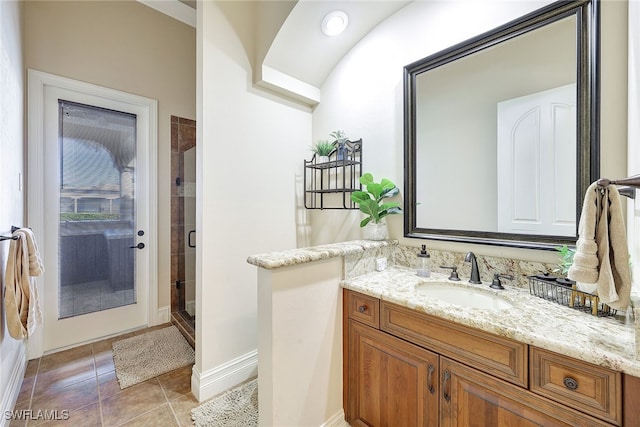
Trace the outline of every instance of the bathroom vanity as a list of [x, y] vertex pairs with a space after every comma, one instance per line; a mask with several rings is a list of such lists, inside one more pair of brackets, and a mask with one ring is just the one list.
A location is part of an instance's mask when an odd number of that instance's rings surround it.
[[[429, 278], [419, 277], [411, 267], [418, 248], [401, 246], [395, 241], [376, 242], [361, 240], [249, 256], [248, 262], [258, 268], [258, 353], [260, 425], [321, 425], [329, 427], [356, 426], [469, 426], [511, 425], [640, 426], [640, 362], [636, 358], [635, 328], [630, 318], [601, 318], [532, 296], [528, 290], [526, 276], [553, 268], [539, 263], [480, 255], [482, 285], [468, 284], [469, 267], [461, 253], [430, 250], [432, 265], [459, 266], [460, 282], [447, 281], [448, 275], [435, 270]], [[491, 273], [513, 273], [515, 280], [504, 281], [505, 290], [490, 290]], [[388, 268], [376, 272], [376, 263], [383, 257], [388, 261]], [[473, 289], [471, 298], [465, 298], [458, 289]]]
[[446, 276], [437, 274], [428, 279], [419, 278], [410, 269], [392, 268], [384, 272], [374, 272], [343, 281], [345, 418], [353, 426], [464, 426], [472, 425], [631, 426], [640, 424], [637, 395], [640, 390], [640, 365], [631, 353], [629, 326], [619, 320], [598, 318], [533, 297], [524, 290], [493, 291], [485, 284], [451, 283], [451, 287], [470, 287], [506, 303], [498, 308], [480, 308], [441, 302], [420, 291], [421, 287], [446, 285]]

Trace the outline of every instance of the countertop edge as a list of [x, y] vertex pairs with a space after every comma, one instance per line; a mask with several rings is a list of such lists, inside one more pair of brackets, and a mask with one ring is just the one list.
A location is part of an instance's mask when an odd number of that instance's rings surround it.
[[269, 270], [326, 259], [360, 253], [373, 249], [398, 245], [398, 240], [392, 240], [375, 241], [369, 240], [356, 240], [350, 241], [309, 247], [251, 255], [247, 258], [247, 262], [252, 265]]

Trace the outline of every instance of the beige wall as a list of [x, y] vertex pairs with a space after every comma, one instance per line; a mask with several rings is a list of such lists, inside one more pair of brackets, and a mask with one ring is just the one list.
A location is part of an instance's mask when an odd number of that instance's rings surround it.
[[309, 136], [311, 132], [311, 115], [309, 110], [280, 99], [252, 86], [253, 39], [258, 35], [255, 25], [256, 2], [222, 2], [207, 1], [198, 4], [198, 95], [196, 228], [198, 232], [196, 254], [196, 355], [192, 391], [201, 401], [255, 374], [257, 363], [251, 361], [257, 347], [257, 307], [256, 268], [246, 262], [248, 255], [296, 247], [296, 173], [308, 152]]
[[[628, 176], [640, 174], [640, 123], [637, 119], [640, 115], [640, 7], [640, 2], [631, 2], [628, 9], [629, 19], [628, 52], [629, 59], [628, 74], [628, 139], [629, 143], [628, 152]], [[636, 278], [640, 277], [640, 209], [636, 208], [634, 204], [628, 204], [628, 234], [629, 248], [631, 257], [632, 277]], [[638, 195], [635, 202], [638, 203]]]
[[344, 419], [342, 377], [343, 356], [342, 351], [342, 290], [340, 286], [343, 270], [343, 258], [339, 257], [270, 270], [259, 268], [258, 275], [259, 315], [258, 319], [259, 385], [259, 426], [337, 426], [327, 420]]
[[158, 307], [170, 306], [170, 211], [170, 187], [172, 180], [170, 165], [170, 115], [195, 119], [195, 64], [195, 29], [133, 0], [121, 1], [25, 1], [25, 67], [127, 92], [158, 100], [158, 230], [149, 231], [158, 234]]
[[[25, 194], [23, 190], [24, 164], [24, 95], [23, 48], [21, 39], [23, 32], [23, 12], [22, 3], [18, 1], [0, 1], [0, 159], [2, 163], [0, 167], [0, 235], [8, 236], [12, 225], [20, 226], [24, 224], [24, 206]], [[26, 362], [25, 352], [27, 348], [22, 341], [16, 341], [8, 334], [3, 299], [0, 303], [0, 414], [4, 415], [6, 410], [12, 410], [20, 389]], [[9, 245], [9, 241], [2, 241], [0, 245], [0, 295], [4, 295], [4, 277]], [[0, 421], [1, 426], [4, 421], [4, 417]]]
[[628, 8], [629, 2], [625, 0], [601, 0], [601, 119], [600, 123], [601, 149], [601, 175], [605, 177], [622, 178], [627, 176], [627, 120], [628, 86], [627, 76], [628, 64]]

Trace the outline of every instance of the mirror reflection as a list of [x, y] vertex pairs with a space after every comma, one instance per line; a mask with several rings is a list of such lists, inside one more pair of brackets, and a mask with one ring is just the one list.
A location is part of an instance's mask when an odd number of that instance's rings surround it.
[[454, 55], [446, 50], [440, 59], [437, 54], [406, 67], [407, 127], [407, 217], [404, 222], [407, 236], [469, 241], [490, 239], [487, 243], [529, 246], [526, 242], [575, 242], [582, 192], [595, 172], [588, 169], [591, 142], [584, 128], [590, 105], [586, 102], [584, 68], [586, 54], [578, 48], [585, 47], [578, 37], [582, 30], [579, 17], [574, 11], [552, 19], [532, 19], [531, 27], [512, 36], [485, 43], [470, 43], [470, 50], [461, 50]]

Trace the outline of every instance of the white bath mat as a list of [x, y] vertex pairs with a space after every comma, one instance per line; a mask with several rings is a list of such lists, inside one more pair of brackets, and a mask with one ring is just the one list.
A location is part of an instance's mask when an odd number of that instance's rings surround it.
[[254, 379], [226, 392], [195, 408], [191, 412], [192, 418], [195, 422], [196, 427], [258, 427], [258, 388], [257, 379]]
[[166, 328], [160, 329], [113, 342], [113, 356], [117, 378], [121, 389], [131, 386], [168, 372], [191, 364], [195, 362], [194, 350], [175, 326], [171, 326]]

